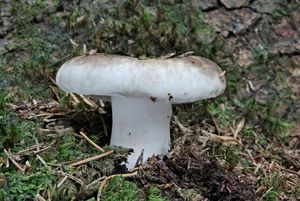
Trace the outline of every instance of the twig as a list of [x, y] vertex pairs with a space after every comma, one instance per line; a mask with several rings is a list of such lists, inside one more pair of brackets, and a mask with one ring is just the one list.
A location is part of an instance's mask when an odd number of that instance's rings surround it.
[[72, 93], [68, 93], [69, 96], [70, 94], [70, 96], [73, 100], [75, 104], [73, 105], [77, 105], [80, 104], [80, 100], [76, 97], [76, 95]]
[[102, 177], [101, 177], [95, 180], [86, 186], [86, 189], [88, 189], [92, 186], [106, 178], [106, 176]]
[[35, 197], [35, 200], [38, 201], [46, 201], [46, 199], [42, 197], [38, 192]]
[[97, 201], [100, 201], [101, 199], [101, 195], [106, 183], [108, 182], [108, 180], [114, 177], [120, 176], [121, 177], [131, 177], [137, 175], [138, 171], [136, 171], [131, 173], [125, 174], [119, 174], [111, 175], [105, 178], [101, 184], [100, 185], [98, 191], [97, 197]]
[[108, 136], [108, 133], [105, 121], [102, 114], [101, 114], [99, 111], [101, 120], [103, 127], [105, 136]]
[[210, 140], [224, 144], [231, 145], [239, 145], [237, 144], [241, 145], [239, 141], [235, 138], [230, 136], [224, 136], [218, 135], [211, 133], [208, 132], [204, 130], [200, 130], [206, 135], [207, 135], [208, 139]]
[[[37, 145], [36, 144], [32, 146], [23, 150], [20, 151], [16, 154], [19, 155], [26, 154], [26, 153], [31, 151], [37, 148]], [[45, 145], [43, 144], [45, 143], [42, 143], [38, 145], [42, 146]]]
[[33, 136], [36, 146], [36, 151], [40, 151], [40, 144], [36, 136]]
[[243, 118], [238, 124], [236, 127], [236, 128], [233, 133], [233, 137], [236, 138], [237, 138], [238, 134], [243, 130], [245, 123], [245, 119]]
[[37, 154], [45, 151], [52, 147], [51, 145], [49, 146], [44, 148], [39, 150], [40, 151], [33, 151], [34, 154]]
[[183, 126], [179, 120], [177, 116], [174, 116], [173, 118], [175, 123], [179, 126], [180, 130], [184, 133], [191, 133], [194, 132], [190, 129]]
[[60, 98], [59, 94], [54, 86], [50, 85], [49, 86], [55, 96], [57, 100], [60, 100]]
[[48, 166], [59, 167], [59, 168], [63, 167], [63, 164], [59, 164], [49, 163], [50, 162], [46, 163]]
[[178, 57], [186, 57], [194, 54], [194, 51], [189, 51], [184, 53], [183, 53], [177, 56]]
[[269, 188], [261, 197], [260, 200], [264, 200], [262, 199], [274, 188], [273, 187]]
[[92, 108], [96, 109], [100, 114], [104, 114], [107, 113], [94, 102], [88, 98], [82, 95], [80, 95], [80, 96], [84, 102]]
[[80, 136], [81, 135], [94, 147], [98, 150], [102, 152], [106, 151], [103, 149], [95, 143], [82, 132], [80, 132]]
[[220, 135], [222, 133], [221, 130], [218, 125], [216, 121], [213, 117], [211, 114], [211, 117], [214, 124], [218, 135]]
[[86, 163], [90, 161], [96, 160], [100, 158], [102, 158], [114, 152], [113, 150], [109, 151], [108, 151], [104, 153], [90, 157], [87, 158], [70, 164], [67, 166], [71, 167], [79, 165]]
[[143, 150], [142, 148], [141, 153], [136, 161], [136, 162], [134, 167], [136, 167], [141, 164], [143, 163], [144, 149]]
[[300, 177], [300, 173], [292, 170], [281, 167], [280, 168], [280, 169], [289, 173], [297, 175]]
[[59, 189], [62, 185], [68, 178], [68, 176], [64, 176], [62, 180], [57, 184], [57, 188]]
[[51, 170], [50, 166], [48, 166], [44, 159], [38, 154], [36, 154], [36, 156], [42, 163], [47, 169]]
[[151, 167], [150, 165], [145, 164], [137, 167], [135, 167], [131, 170], [133, 171], [142, 170], [147, 169]]
[[66, 176], [79, 184], [84, 187], [86, 186], [81, 180], [70, 174], [66, 173], [62, 171], [55, 171], [57, 172], [53, 172], [60, 175]]
[[20, 164], [16, 162], [10, 153], [5, 149], [4, 148], [4, 152], [8, 158], [12, 161], [15, 166], [23, 173], [25, 172], [25, 170]]

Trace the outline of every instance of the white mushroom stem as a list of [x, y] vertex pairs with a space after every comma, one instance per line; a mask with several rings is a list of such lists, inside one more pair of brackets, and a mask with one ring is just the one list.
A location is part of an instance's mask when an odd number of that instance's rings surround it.
[[154, 154], [155, 155], [168, 153], [170, 146], [170, 121], [172, 110], [171, 103], [161, 102], [157, 102], [153, 99], [133, 98], [118, 96], [113, 96], [111, 99], [113, 120], [111, 140], [112, 145], [122, 146], [134, 149], [134, 152], [128, 158], [128, 168], [133, 168], [143, 149], [143, 161], [145, 161]]

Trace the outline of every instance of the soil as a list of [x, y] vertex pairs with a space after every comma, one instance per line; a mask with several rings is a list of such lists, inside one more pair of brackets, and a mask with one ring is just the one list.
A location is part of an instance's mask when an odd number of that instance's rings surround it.
[[180, 150], [180, 152], [168, 157], [164, 157], [163, 160], [154, 157], [150, 159], [149, 165], [152, 166], [146, 171], [141, 171], [139, 175], [135, 179], [135, 181], [139, 182], [141, 186], [146, 186], [152, 184], [166, 186], [169, 184], [170, 186], [166, 187], [164, 192], [167, 196], [169, 200], [184, 200], [180, 195], [172, 190], [171, 186], [188, 189], [192, 189], [205, 200], [219, 201], [217, 200], [231, 201], [235, 200], [240, 201], [251, 201], [255, 200], [255, 196], [254, 185], [244, 176], [231, 170], [228, 170], [209, 160], [203, 155], [202, 150], [191, 150], [187, 147]]

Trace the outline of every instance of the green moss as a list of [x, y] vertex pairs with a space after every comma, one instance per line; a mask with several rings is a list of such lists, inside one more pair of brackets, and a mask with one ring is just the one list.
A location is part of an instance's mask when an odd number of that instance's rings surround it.
[[147, 197], [147, 199], [145, 200], [150, 201], [166, 201], [166, 197], [165, 199], [164, 196], [162, 194], [161, 190], [155, 187], [151, 187], [146, 191]]
[[293, 124], [282, 118], [274, 117], [270, 116], [267, 119], [268, 124], [269, 122], [269, 128], [271, 128], [271, 129], [274, 134], [274, 135], [278, 141], [286, 140], [284, 139], [288, 136], [288, 132], [293, 126]]
[[185, 201], [193, 201], [198, 199], [196, 198], [198, 198], [202, 195], [200, 195], [193, 189], [189, 189], [177, 188], [176, 191]]
[[231, 146], [227, 147], [227, 148], [225, 152], [225, 159], [231, 169], [235, 167], [239, 162], [239, 158], [238, 155], [235, 154], [234, 149], [232, 146]]
[[[13, 152], [14, 151], [21, 149], [20, 148], [24, 146], [28, 146], [34, 143], [32, 139], [34, 134], [36, 133], [36, 124], [30, 121], [20, 121], [20, 120], [14, 112], [8, 109], [4, 108], [5, 103], [5, 99], [1, 99], [3, 100], [1, 102], [2, 106], [0, 109], [0, 148], [5, 148], [12, 147]], [[26, 144], [24, 144], [20, 146], [19, 145], [22, 140], [26, 141]]]
[[109, 182], [109, 183], [104, 189], [101, 200], [106, 201], [129, 201], [136, 200], [137, 196], [138, 189], [136, 185], [133, 183], [125, 180], [124, 178], [120, 177], [113, 177]]
[[209, 103], [207, 107], [208, 112], [214, 117], [216, 118], [219, 123], [219, 125], [221, 128], [225, 128], [225, 127], [230, 125], [231, 121], [230, 120], [230, 115], [228, 107], [228, 104], [224, 105], [221, 108], [220, 106], [215, 104], [216, 103]]
[[258, 46], [254, 48], [253, 47], [252, 53], [252, 57], [254, 58], [252, 58], [256, 64], [260, 64], [260, 63], [264, 64], [268, 61], [269, 57], [269, 53], [267, 48], [263, 45], [260, 45]]
[[6, 172], [5, 175], [7, 180], [7, 184], [4, 188], [0, 188], [0, 196], [2, 193], [2, 197], [3, 195], [5, 201], [21, 201], [27, 199], [33, 199], [39, 189], [44, 188], [51, 182], [52, 176], [51, 172], [50, 172], [44, 167], [36, 167], [31, 173], [21, 174], [20, 174], [15, 171], [10, 172]]
[[[116, 4], [116, 6], [108, 11], [98, 8], [104, 17], [93, 37], [93, 43], [101, 52], [116, 53], [120, 52], [124, 54], [139, 56], [156, 57], [173, 52], [182, 53], [182, 52], [193, 51], [198, 54], [210, 57], [215, 56], [217, 49], [217, 43], [214, 43], [216, 35], [213, 28], [203, 22], [203, 14], [199, 10], [191, 6], [189, 2], [181, 3], [176, 3], [172, 5], [166, 4], [159, 2], [157, 4], [151, 5], [138, 1], [129, 0], [122, 3]], [[93, 14], [95, 22], [99, 16]], [[85, 13], [80, 14], [85, 16]]]
[[285, 179], [282, 175], [276, 174], [272, 174], [258, 181], [259, 184], [262, 185], [266, 186], [268, 190], [263, 196], [262, 200], [267, 201], [273, 201], [280, 200], [280, 192], [283, 191], [286, 186], [286, 177]]

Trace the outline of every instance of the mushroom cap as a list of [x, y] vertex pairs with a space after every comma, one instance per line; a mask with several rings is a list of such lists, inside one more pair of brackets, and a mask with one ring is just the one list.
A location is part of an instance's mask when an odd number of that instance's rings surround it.
[[218, 65], [208, 59], [202, 57], [196, 56], [179, 57], [164, 59], [156, 59], [140, 60], [136, 58], [124, 56], [104, 54], [97, 54], [93, 55], [83, 56], [76, 57], [64, 63], [57, 73], [56, 80], [59, 87], [65, 91], [84, 95], [99, 96], [118, 96], [148, 98], [154, 101], [159, 101], [175, 103], [180, 103], [193, 102], [199, 100], [219, 96], [224, 90], [226, 85], [225, 82], [224, 74]]

